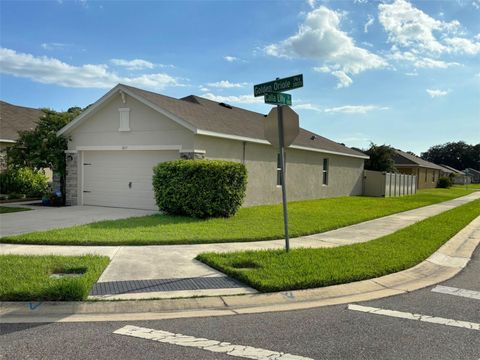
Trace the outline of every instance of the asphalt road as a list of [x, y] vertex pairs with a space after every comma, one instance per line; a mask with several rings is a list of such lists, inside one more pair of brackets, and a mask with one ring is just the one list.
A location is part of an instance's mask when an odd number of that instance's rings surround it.
[[[234, 359], [231, 355], [121, 335], [112, 332], [126, 325], [132, 325], [247, 346], [316, 359], [480, 359], [480, 331], [446, 325], [360, 312], [349, 310], [346, 304], [299, 311], [233, 316], [152, 321], [84, 323], [16, 324], [0, 324], [0, 358], [5, 359], [212, 359]], [[460, 297], [447, 294], [432, 292], [433, 286], [416, 292], [357, 304], [360, 305], [476, 323], [480, 323], [480, 299]], [[480, 248], [478, 248], [467, 268], [454, 278], [440, 285], [480, 292]]]

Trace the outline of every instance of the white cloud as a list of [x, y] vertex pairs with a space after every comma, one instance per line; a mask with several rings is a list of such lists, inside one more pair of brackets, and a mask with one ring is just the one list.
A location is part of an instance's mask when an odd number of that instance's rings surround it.
[[423, 57], [418, 55], [411, 51], [407, 51], [403, 52], [395, 50], [387, 57], [392, 60], [408, 62], [416, 68], [426, 68], [430, 69], [439, 68], [445, 69], [452, 66], [460, 66], [461, 64], [454, 62], [447, 62], [442, 60], [438, 60], [427, 57]]
[[[467, 39], [458, 37], [449, 38], [445, 39], [445, 43], [449, 45], [449, 51], [455, 53], [463, 53], [471, 55], [474, 55], [480, 52], [480, 43], [471, 41]], [[473, 37], [476, 38], [478, 37]]]
[[410, 76], [418, 76], [418, 73], [416, 72], [408, 72], [406, 73], [405, 74], [405, 75]]
[[345, 32], [340, 29], [341, 13], [329, 9], [324, 6], [321, 6], [306, 15], [305, 21], [301, 24], [297, 33], [278, 43], [267, 45], [264, 50], [268, 55], [272, 56], [288, 58], [301, 58], [312, 59], [323, 62], [323, 67], [327, 66], [330, 72], [341, 71], [346, 75], [356, 74], [370, 69], [385, 68], [388, 64], [383, 58], [364, 49], [356, 46], [354, 40]]
[[[414, 6], [410, 2], [403, 0], [396, 0], [392, 3], [379, 5], [379, 21], [383, 26], [388, 35], [389, 42], [394, 44], [393, 48], [395, 52], [400, 48], [407, 49], [407, 51], [415, 53], [418, 59], [425, 57], [429, 58], [434, 57], [438, 57], [443, 54], [463, 54], [474, 55], [480, 53], [480, 43], [475, 41], [476, 37], [472, 40], [457, 36], [466, 34], [460, 30], [462, 26], [459, 21], [455, 20], [448, 22], [435, 19]], [[429, 67], [446, 68], [444, 61], [435, 63], [429, 60], [439, 61], [441, 60], [425, 59], [423, 67]]]
[[364, 33], [368, 33], [368, 29], [372, 24], [373, 26], [374, 21], [374, 17], [370, 15], [368, 15], [368, 21], [365, 23], [364, 28]]
[[429, 95], [432, 98], [446, 96], [449, 92], [450, 91], [446, 91], [437, 89], [426, 89], [426, 91]]
[[321, 108], [313, 104], [309, 103], [303, 103], [305, 104], [300, 104], [292, 106], [293, 109], [296, 110], [310, 110], [320, 112], [322, 111]]
[[316, 4], [316, 0], [307, 0], [308, 5], [313, 9], [314, 7], [315, 9]]
[[446, 50], [445, 46], [440, 43], [433, 34], [434, 31], [441, 31], [458, 27], [458, 22], [454, 23], [448, 23], [434, 19], [422, 11], [414, 7], [408, 2], [404, 0], [395, 0], [392, 4], [379, 4], [379, 21], [384, 27], [388, 34], [389, 41], [400, 46], [405, 47], [414, 46], [431, 52], [440, 53]]
[[239, 61], [239, 58], [232, 56], [224, 56], [224, 59], [229, 62], [234, 62]]
[[222, 89], [231, 88], [241, 88], [249, 84], [247, 83], [232, 83], [227, 80], [220, 80], [222, 81], [211, 83], [209, 83], [206, 85], [211, 87], [218, 88], [224, 88]]
[[54, 50], [67, 48], [72, 46], [72, 44], [62, 43], [54, 42], [50, 42], [52, 43], [43, 43], [40, 45], [43, 49], [48, 50]]
[[152, 63], [148, 61], [140, 59], [127, 60], [123, 59], [110, 59], [111, 63], [118, 66], [124, 67], [129, 70], [134, 70], [151, 69], [155, 67], [156, 66]]
[[476, 10], [480, 9], [480, 0], [473, 0], [472, 2], [472, 6], [476, 9], [478, 9]]
[[325, 109], [326, 114], [327, 113], [335, 113], [356, 114], [365, 114], [372, 111], [381, 110], [387, 110], [390, 108], [388, 107], [383, 107], [375, 105], [345, 105], [345, 106], [329, 108]]
[[332, 74], [333, 76], [337, 77], [339, 81], [337, 84], [337, 88], [342, 88], [350, 86], [353, 82], [353, 80], [342, 71], [333, 71]]
[[206, 93], [201, 95], [203, 97], [210, 100], [218, 102], [229, 103], [252, 104], [262, 104], [265, 102], [264, 101], [263, 97], [255, 97], [252, 95], [227, 96], [216, 95], [212, 93]]
[[84, 88], [110, 88], [119, 83], [142, 87], [157, 89], [161, 89], [167, 86], [181, 86], [175, 78], [167, 74], [162, 73], [146, 74], [134, 77], [120, 76], [113, 72], [109, 71], [107, 64], [87, 64], [79, 66], [70, 65], [57, 59], [44, 56], [40, 57], [36, 57], [30, 54], [22, 53], [18, 53], [14, 50], [4, 48], [0, 48], [0, 72], [6, 74], [30, 79], [36, 82], [48, 84], [54, 84], [65, 87]]

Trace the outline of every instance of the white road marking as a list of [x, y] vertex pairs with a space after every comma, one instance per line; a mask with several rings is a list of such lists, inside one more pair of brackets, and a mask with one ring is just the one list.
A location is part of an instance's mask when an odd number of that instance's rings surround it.
[[451, 326], [464, 328], [474, 330], [480, 330], [480, 324], [471, 322], [463, 321], [456, 320], [419, 314], [398, 311], [378, 308], [362, 306], [353, 304], [349, 304], [347, 309], [351, 310], [374, 314], [406, 319], [438, 324]]
[[187, 347], [195, 347], [200, 349], [229, 355], [233, 356], [259, 360], [313, 360], [313, 359], [281, 352], [277, 352], [248, 346], [239, 345], [235, 345], [227, 342], [223, 342], [179, 334], [164, 331], [128, 325], [115, 331], [114, 334], [118, 334], [140, 338]]
[[480, 300], [480, 292], [476, 291], [469, 290], [452, 287], [450, 287], [438, 285], [430, 291], [434, 292], [452, 295], [464, 297], [473, 299]]

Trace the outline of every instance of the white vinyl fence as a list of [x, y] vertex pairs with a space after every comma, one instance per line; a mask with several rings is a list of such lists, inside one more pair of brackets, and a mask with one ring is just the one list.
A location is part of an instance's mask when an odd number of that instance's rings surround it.
[[387, 197], [396, 196], [412, 195], [416, 193], [416, 176], [396, 173], [390, 173], [366, 170], [364, 171], [363, 194], [369, 196]]

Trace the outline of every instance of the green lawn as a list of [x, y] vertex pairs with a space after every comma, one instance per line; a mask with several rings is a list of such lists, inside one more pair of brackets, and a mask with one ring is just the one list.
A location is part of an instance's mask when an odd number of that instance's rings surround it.
[[[91, 256], [78, 256], [74, 257], [60, 256], [34, 256], [12, 255], [0, 255], [0, 301], [66, 301], [85, 300], [93, 284], [97, 281], [109, 262], [109, 257]], [[55, 273], [84, 273], [78, 277], [67, 277], [56, 279], [49, 277]]]
[[26, 208], [10, 207], [0, 206], [0, 214], [11, 213], [24, 211], [28, 211], [32, 209]]
[[[138, 245], [199, 243], [268, 240], [283, 237], [283, 223], [282, 206], [280, 205], [260, 206], [240, 209], [234, 217], [203, 220], [184, 217], [157, 215], [96, 223], [67, 228], [0, 238], [0, 242], [11, 243], [81, 245]], [[357, 196], [322, 199], [289, 203], [289, 227], [291, 238], [330, 230], [403, 211], [445, 201], [474, 192], [463, 188], [452, 188], [450, 189], [434, 189], [418, 191], [417, 195], [392, 198], [378, 198]]]
[[409, 268], [423, 261], [454, 235], [480, 214], [480, 199], [422, 221], [389, 235], [365, 243], [334, 248], [312, 249], [295, 249], [287, 253], [283, 250], [251, 251], [218, 254], [212, 253], [200, 254], [197, 259], [260, 291], [267, 292], [313, 288], [345, 283], [378, 277]]

